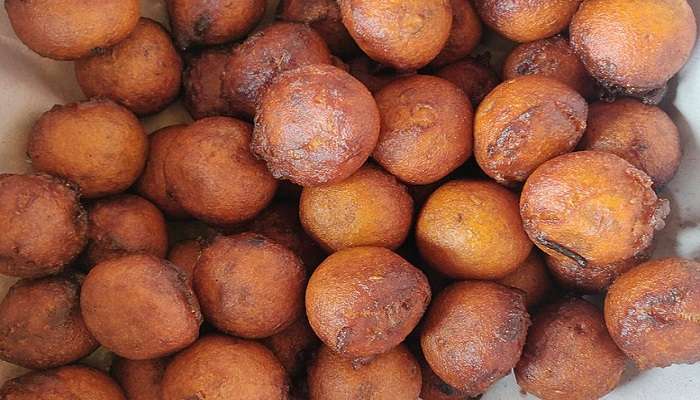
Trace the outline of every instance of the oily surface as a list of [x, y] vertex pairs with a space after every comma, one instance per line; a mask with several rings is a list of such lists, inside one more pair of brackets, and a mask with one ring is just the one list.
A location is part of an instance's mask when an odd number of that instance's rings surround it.
[[161, 383], [168, 360], [160, 358], [158, 359], [134, 361], [121, 358], [115, 358], [110, 369], [110, 373], [123, 389], [128, 399], [129, 400], [153, 400], [160, 399]]
[[0, 398], [11, 400], [126, 400], [121, 388], [110, 378], [106, 374], [88, 367], [73, 365], [42, 371], [31, 372], [6, 382], [0, 389]]
[[517, 269], [497, 282], [503, 285], [518, 289], [526, 293], [526, 303], [529, 309], [541, 303], [549, 294], [552, 289], [552, 281], [542, 256], [538, 250], [533, 249], [530, 254], [517, 268]]
[[452, 25], [449, 37], [444, 47], [435, 59], [432, 60], [431, 66], [438, 67], [453, 63], [467, 56], [474, 50], [481, 40], [482, 34], [482, 24], [474, 7], [471, 0], [450, 0], [453, 16]]
[[191, 116], [196, 119], [220, 115], [237, 116], [237, 113], [230, 109], [228, 102], [222, 93], [222, 78], [228, 62], [233, 52], [231, 47], [205, 49], [199, 54], [188, 59], [183, 77], [184, 93], [183, 102]]
[[437, 71], [436, 75], [452, 83], [461, 89], [470, 100], [472, 105], [475, 109], [487, 94], [499, 83], [499, 79], [494, 72], [487, 64], [472, 58], [466, 58], [462, 60], [446, 66]]

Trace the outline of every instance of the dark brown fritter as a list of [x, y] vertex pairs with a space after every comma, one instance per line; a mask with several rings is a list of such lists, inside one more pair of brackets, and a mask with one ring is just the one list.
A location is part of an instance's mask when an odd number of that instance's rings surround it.
[[166, 258], [186, 274], [189, 281], [192, 282], [193, 280], [196, 264], [200, 257], [203, 249], [205, 245], [202, 240], [186, 240], [177, 243], [171, 247]]
[[422, 386], [420, 396], [420, 400], [471, 400], [475, 398], [453, 387], [445, 382], [433, 372], [427, 363], [423, 362], [421, 364], [422, 380]]
[[223, 94], [222, 88], [223, 82], [223, 75], [227, 64], [233, 53], [233, 49], [229, 47], [223, 48], [212, 48], [206, 49], [186, 60], [186, 66], [183, 76], [184, 91], [183, 96], [183, 102], [191, 116], [195, 119], [200, 119], [213, 116], [245, 117], [241, 114], [232, 110]]
[[485, 96], [494, 89], [498, 85], [499, 81], [498, 77], [488, 64], [488, 63], [471, 58], [467, 58], [446, 66], [437, 71], [436, 75], [452, 83], [461, 89], [470, 100], [474, 110], [479, 105]]
[[472, 3], [472, 0], [450, 0], [453, 15], [452, 26], [449, 37], [444, 47], [437, 57], [432, 60], [430, 64], [433, 67], [441, 67], [458, 61], [466, 57], [476, 48], [480, 41], [482, 36], [482, 23]]
[[111, 376], [118, 382], [123, 389], [128, 400], [156, 400], [160, 399], [161, 387], [161, 382], [167, 365], [169, 360], [162, 358], [147, 360], [139, 360], [135, 361], [117, 357], [113, 362], [110, 371]]
[[127, 400], [118, 384], [104, 373], [89, 367], [74, 365], [70, 365], [59, 368], [41, 371], [31, 372], [6, 382], [0, 389], [0, 399], [7, 400]]
[[290, 377], [295, 378], [299, 378], [305, 373], [308, 362], [313, 352], [320, 346], [320, 342], [314, 333], [310, 326], [306, 316], [302, 316], [291, 325], [282, 331], [274, 335], [264, 339], [263, 342], [275, 355], [284, 367]]

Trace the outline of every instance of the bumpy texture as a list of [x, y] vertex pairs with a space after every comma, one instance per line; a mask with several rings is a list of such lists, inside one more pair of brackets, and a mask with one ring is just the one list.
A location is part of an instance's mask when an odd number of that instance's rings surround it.
[[524, 262], [519, 265], [516, 270], [496, 282], [500, 284], [522, 290], [526, 295], [526, 303], [529, 309], [539, 304], [549, 295], [552, 288], [552, 282], [541, 254], [538, 250], [533, 250]]
[[470, 100], [473, 107], [476, 108], [487, 94], [491, 92], [498, 84], [499, 80], [497, 76], [487, 63], [471, 58], [467, 58], [446, 66], [436, 72], [436, 76], [440, 77], [452, 83], [461, 89]]
[[163, 358], [147, 360], [141, 360], [135, 361], [122, 358], [116, 358], [113, 362], [110, 370], [110, 374], [120, 385], [123, 389], [126, 395], [128, 400], [156, 400], [160, 399], [161, 387], [161, 382], [169, 360]]
[[358, 170], [367, 159], [376, 145], [380, 129], [380, 117], [374, 98], [362, 84], [343, 70], [327, 65], [310, 65], [283, 73], [268, 89], [260, 104], [256, 115], [253, 141], [251, 147], [256, 154], [266, 161], [268, 168], [276, 178], [288, 179], [302, 186], [315, 186], [342, 181]]
[[127, 400], [121, 389], [111, 378], [101, 372], [85, 366], [72, 365], [43, 371], [31, 372], [6, 382], [0, 389], [0, 398], [10, 400]]
[[4, 227], [0, 231], [0, 273], [20, 277], [36, 277], [58, 273], [77, 256], [85, 245], [87, 236], [87, 216], [79, 201], [79, 194], [75, 188], [56, 178], [41, 174], [27, 175], [0, 174], [0, 223]]
[[482, 36], [482, 23], [475, 9], [472, 4], [472, 0], [451, 0], [453, 19], [452, 26], [449, 37], [443, 49], [431, 63], [431, 67], [440, 67], [457, 61], [467, 56], [476, 48], [480, 41]]
[[236, 117], [240, 114], [231, 109], [222, 91], [223, 77], [227, 64], [233, 53], [232, 47], [207, 49], [187, 60], [183, 78], [184, 93], [183, 102], [191, 116], [195, 119], [201, 119], [206, 117], [223, 115]]

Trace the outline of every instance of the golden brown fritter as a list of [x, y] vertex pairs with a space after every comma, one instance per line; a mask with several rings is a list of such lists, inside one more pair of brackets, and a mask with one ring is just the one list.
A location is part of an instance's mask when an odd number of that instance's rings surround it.
[[127, 400], [118, 384], [104, 373], [89, 367], [77, 365], [70, 365], [54, 369], [31, 372], [6, 382], [0, 389], [0, 398], [10, 400]]
[[541, 253], [537, 250], [533, 249], [527, 259], [517, 267], [517, 269], [497, 282], [503, 285], [522, 290], [526, 295], [526, 304], [529, 309], [538, 305], [549, 295], [552, 288], [552, 281], [549, 274]]
[[437, 57], [429, 64], [433, 67], [441, 67], [458, 61], [466, 57], [476, 48], [480, 41], [482, 36], [482, 23], [472, 3], [472, 0], [450, 0], [453, 14], [452, 26], [449, 37], [444, 47]]
[[128, 400], [156, 400], [160, 399], [161, 387], [161, 383], [166, 367], [168, 363], [168, 359], [162, 358], [146, 360], [132, 360], [116, 357], [111, 366], [110, 373], [123, 389], [126, 395]]

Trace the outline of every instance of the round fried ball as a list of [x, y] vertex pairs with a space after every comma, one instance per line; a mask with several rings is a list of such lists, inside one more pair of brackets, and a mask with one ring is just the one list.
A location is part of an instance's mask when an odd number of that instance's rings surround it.
[[126, 400], [122, 390], [115, 381], [102, 372], [89, 367], [78, 365], [70, 365], [54, 369], [30, 372], [14, 379], [6, 381], [0, 390], [0, 398], [10, 400]]
[[303, 375], [308, 361], [312, 352], [319, 346], [320, 342], [311, 328], [306, 317], [302, 316], [290, 326], [278, 333], [263, 340], [263, 343], [272, 351], [282, 364], [289, 375], [294, 378]]
[[202, 319], [197, 301], [185, 275], [170, 263], [150, 255], [142, 254], [113, 259], [96, 265], [89, 273], [82, 287], [80, 302], [83, 317], [88, 328], [102, 346], [122, 357], [134, 360], [158, 358], [178, 351], [188, 346], [197, 339]]
[[269, 87], [258, 108], [253, 139], [251, 147], [258, 156], [266, 161], [268, 168], [274, 177], [286, 179], [305, 187], [339, 182], [349, 177], [363, 165], [376, 145], [380, 129], [380, 117], [374, 98], [362, 84], [343, 70], [327, 65], [310, 65], [284, 73]]
[[139, 194], [152, 202], [165, 213], [174, 218], [183, 218], [188, 215], [185, 211], [167, 192], [164, 170], [165, 161], [170, 148], [173, 144], [178, 134], [185, 131], [186, 125], [181, 124], [165, 127], [149, 135], [149, 151], [146, 165], [143, 172], [135, 186], [136, 190]]
[[256, 26], [263, 16], [266, 5], [266, 0], [242, 0], [226, 1], [194, 0], [167, 0], [167, 6], [170, 19], [177, 45], [183, 49], [193, 46], [222, 44], [240, 39], [246, 35]]
[[304, 291], [306, 283], [306, 272], [301, 260], [289, 249], [261, 235], [250, 233], [245, 233], [233, 236], [216, 238], [211, 245], [204, 249], [197, 263], [194, 276], [194, 286], [206, 319], [220, 330], [229, 334], [246, 338], [263, 338], [271, 336], [285, 329], [303, 314]]
[[289, 383], [284, 369], [272, 352], [259, 343], [221, 335], [209, 335], [200, 339], [187, 349], [176, 356], [167, 368], [162, 383], [162, 400], [204, 399], [221, 400], [284, 400], [288, 399]]
[[648, 176], [617, 156], [610, 153], [591, 151], [582, 151], [561, 156], [547, 162], [535, 171], [526, 182], [521, 195], [520, 207], [525, 229], [532, 241], [547, 254], [559, 258], [569, 258], [585, 269], [589, 265], [603, 265], [631, 258], [650, 246], [655, 231], [664, 227], [664, 219], [669, 211], [668, 201], [658, 199], [651, 187], [652, 183]]
[[44, 113], [34, 125], [30, 134], [27, 153], [35, 170], [66, 178], [80, 186], [81, 194], [88, 198], [95, 198], [124, 191], [138, 178], [144, 167], [148, 151], [148, 139], [138, 119], [127, 109], [109, 100], [103, 99], [94, 99], [85, 102], [54, 106], [51, 110]]
[[569, 299], [549, 306], [534, 317], [533, 324], [529, 330], [526, 344], [521, 358], [514, 370], [517, 382], [523, 390], [540, 398], [550, 400], [585, 400], [598, 399], [610, 392], [618, 385], [625, 368], [625, 356], [617, 347], [607, 332], [602, 313], [596, 307], [582, 299]]
[[28, 175], [0, 174], [0, 220], [5, 221], [0, 232], [0, 273], [7, 275], [21, 277], [36, 277], [58, 273], [80, 253], [86, 243], [87, 233], [87, 216], [79, 201], [78, 191], [72, 186], [61, 180], [47, 175], [39, 174]]
[[596, 93], [595, 82], [571, 47], [568, 40], [560, 35], [519, 45], [509, 54], [504, 63], [503, 70], [503, 79], [509, 80], [528, 75], [538, 75], [555, 79], [569, 86], [586, 98], [592, 98]]
[[530, 42], [550, 37], [566, 29], [577, 10], [583, 0], [512, 0], [508, 1], [498, 0], [475, 0], [475, 6], [484, 23], [504, 37], [517, 42]]
[[199, 260], [204, 246], [200, 240], [187, 240], [176, 243], [168, 252], [167, 259], [177, 267], [186, 274], [188, 281], [192, 282], [197, 261]]
[[98, 344], [86, 327], [80, 312], [79, 295], [82, 278], [68, 274], [31, 280], [21, 280], [12, 286], [0, 305], [0, 358], [8, 362], [32, 369], [44, 369], [56, 367], [70, 363], [86, 356], [96, 349]]
[[608, 330], [618, 347], [642, 369], [668, 366], [672, 364], [690, 364], [700, 361], [700, 283], [700, 263], [694, 261], [676, 258], [649, 261], [624, 274], [612, 284], [605, 299], [605, 319]]
[[163, 166], [166, 182], [166, 192], [191, 215], [206, 222], [219, 225], [230, 225], [250, 219], [263, 210], [272, 199], [278, 185], [261, 161], [255, 160], [250, 150], [252, 128], [246, 123], [229, 117], [210, 117], [197, 121], [185, 129], [185, 133], [174, 138], [174, 142], [169, 149]]
[[309, 400], [342, 400], [363, 399], [384, 400], [407, 399], [416, 399], [420, 396], [421, 384], [421, 369], [415, 358], [404, 345], [399, 345], [383, 354], [379, 355], [365, 363], [359, 363], [342, 357], [326, 346], [322, 347], [309, 368], [308, 383], [310, 395]]
[[126, 194], [102, 199], [90, 205], [88, 212], [88, 242], [85, 253], [89, 266], [111, 259], [134, 253], [141, 253], [150, 254], [159, 258], [164, 258], [168, 249], [168, 235], [164, 218], [160, 210], [151, 203], [139, 196]]
[[583, 3], [571, 22], [570, 33], [572, 46], [590, 73], [604, 85], [618, 87], [630, 92], [642, 92], [661, 87], [686, 63], [694, 46], [697, 28], [692, 9], [685, 0], [588, 0]]
[[453, 17], [450, 0], [410, 0], [396, 1], [374, 0], [339, 0], [342, 20], [351, 35], [362, 50], [370, 57], [378, 62], [392, 66], [400, 70], [416, 70], [426, 65], [440, 53], [450, 37]]
[[138, 115], [147, 115], [161, 111], [176, 98], [180, 90], [183, 63], [171, 40], [169, 34], [159, 23], [147, 18], [141, 18], [135, 30], [125, 39], [115, 46], [75, 62], [75, 74], [82, 91], [88, 97], [107, 97], [123, 105]]
[[425, 363], [421, 363], [422, 385], [420, 396], [420, 400], [472, 400], [473, 397], [453, 387], [445, 382], [433, 372], [431, 368]]
[[472, 132], [473, 114], [469, 99], [458, 87], [441, 78], [425, 75], [416, 75], [394, 80], [378, 92], [376, 98], [382, 121], [378, 144], [372, 157], [388, 171], [407, 183], [424, 185], [435, 182], [446, 176], [460, 166], [471, 156], [473, 139]]
[[235, 48], [224, 70], [222, 87], [223, 95], [228, 101], [232, 111], [251, 117], [256, 114], [256, 107], [260, 101], [266, 88], [284, 71], [292, 70], [306, 65], [319, 64], [332, 64], [331, 55], [322, 37], [311, 28], [303, 24], [284, 22], [276, 22], [247, 38], [245, 42]]
[[637, 100], [626, 98], [610, 103], [599, 102], [591, 105], [589, 109], [588, 125], [580, 144], [580, 149], [606, 151], [618, 155], [649, 175], [656, 187], [662, 186], [673, 178], [680, 164], [681, 152], [678, 129], [671, 119], [664, 111], [657, 107], [644, 104]]
[[482, 102], [476, 112], [474, 132], [474, 151], [476, 160], [485, 173], [500, 183], [512, 185], [522, 182], [542, 163], [574, 149], [585, 131], [588, 106], [584, 98], [569, 86], [551, 78], [537, 75], [520, 77], [503, 83], [495, 88]]
[[327, 258], [312, 275], [306, 291], [306, 310], [311, 326], [320, 339], [334, 351], [347, 358], [362, 358], [384, 353], [401, 343], [416, 326], [429, 304], [431, 295], [429, 284], [424, 274], [405, 260], [388, 249], [376, 247], [356, 247], [339, 251]]
[[500, 284], [521, 290], [526, 293], [526, 304], [529, 309], [541, 303], [552, 289], [552, 282], [541, 254], [537, 250], [533, 250], [524, 262], [519, 265], [517, 269], [498, 281]]
[[431, 63], [432, 67], [441, 67], [453, 63], [466, 57], [476, 48], [480, 41], [482, 36], [482, 24], [477, 13], [472, 4], [472, 0], [450, 0], [453, 14], [452, 26], [449, 37], [443, 49]]
[[60, 60], [72, 60], [87, 56], [94, 50], [107, 48], [125, 39], [138, 24], [140, 9], [139, 0], [107, 0], [96, 2], [87, 2], [83, 0], [5, 0], [5, 7], [11, 24], [19, 39], [31, 49], [42, 56]]
[[526, 309], [524, 293], [492, 282], [480, 281], [463, 281], [452, 285], [443, 290], [433, 302], [425, 320], [420, 339], [423, 353], [432, 370], [447, 383], [468, 395], [475, 396], [484, 392], [496, 381], [510, 372], [520, 357], [524, 344], [530, 320]]
[[446, 66], [437, 71], [436, 75], [452, 83], [461, 89], [470, 100], [473, 107], [476, 108], [487, 94], [491, 92], [499, 83], [499, 79], [487, 63], [470, 58], [467, 58]]
[[130, 360], [117, 357], [113, 362], [110, 371], [111, 376], [120, 384], [126, 395], [128, 400], [155, 400], [160, 399], [161, 387], [161, 383], [167, 364], [167, 359], [162, 358], [147, 360]]
[[413, 209], [413, 201], [405, 186], [397, 181], [394, 176], [371, 164], [367, 164], [347, 179], [339, 183], [303, 189], [299, 209], [301, 222], [304, 228], [322, 247], [331, 252], [350, 247], [365, 246], [375, 246], [396, 249], [404, 242], [412, 225]]
[[518, 201], [517, 196], [494, 182], [457, 180], [446, 183], [435, 191], [430, 197], [419, 214], [416, 226], [416, 242], [422, 256], [433, 268], [450, 277], [457, 279], [500, 279], [514, 271], [528, 256], [532, 248], [532, 244], [525, 233], [518, 211]]
[[183, 78], [184, 91], [183, 96], [183, 103], [190, 114], [195, 120], [213, 116], [241, 116], [230, 108], [227, 99], [223, 96], [222, 87], [223, 75], [227, 64], [233, 53], [232, 48], [213, 48], [207, 49], [187, 60]]

